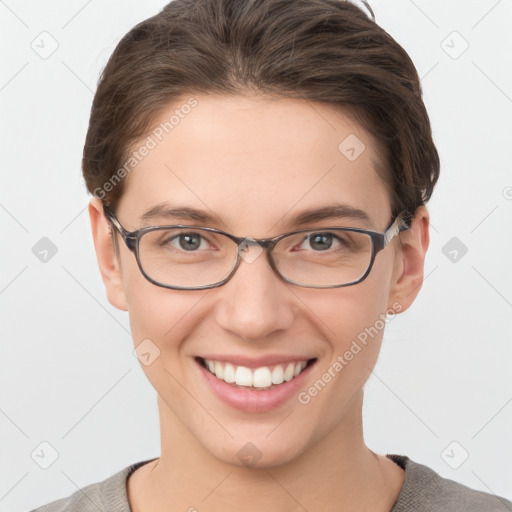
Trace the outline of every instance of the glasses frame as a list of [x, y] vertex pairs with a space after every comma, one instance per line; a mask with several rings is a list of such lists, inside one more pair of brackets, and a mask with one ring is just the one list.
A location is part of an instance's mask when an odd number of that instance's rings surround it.
[[[244, 243], [257, 244], [265, 249], [269, 265], [280, 278], [287, 283], [306, 288], [337, 288], [355, 285], [363, 281], [369, 274], [373, 266], [376, 255], [388, 245], [390, 241], [402, 231], [411, 228], [403, 219], [401, 214], [397, 215], [383, 232], [350, 227], [331, 227], [305, 228], [270, 238], [257, 239], [250, 237], [239, 237], [218, 229], [210, 227], [185, 225], [181, 224], [144, 227], [130, 232], [123, 227], [115, 214], [107, 205], [103, 205], [104, 214], [113, 227], [118, 231], [127, 247], [134, 254], [139, 268], [142, 274], [149, 282], [164, 288], [180, 290], [198, 290], [215, 288], [223, 285], [233, 277], [241, 262], [242, 258], [238, 248], [236, 262], [230, 273], [222, 281], [209, 285], [194, 287], [182, 287], [163, 284], [151, 278], [145, 271], [141, 263], [139, 253], [139, 243], [141, 238], [145, 233], [158, 230], [180, 228], [199, 229], [223, 235], [235, 242], [239, 248]], [[272, 250], [281, 239], [299, 232], [316, 231], [344, 231], [361, 233], [370, 236], [372, 247], [371, 260], [365, 273], [357, 280], [339, 285], [325, 285], [317, 286], [300, 284], [282, 275], [277, 268], [272, 257]]]

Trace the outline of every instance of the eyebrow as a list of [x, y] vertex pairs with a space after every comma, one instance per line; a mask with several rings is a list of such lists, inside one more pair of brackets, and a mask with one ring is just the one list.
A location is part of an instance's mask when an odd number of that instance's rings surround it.
[[[316, 222], [323, 220], [340, 219], [348, 219], [360, 221], [370, 227], [374, 226], [368, 214], [362, 209], [346, 204], [338, 203], [317, 208], [302, 210], [291, 216], [284, 224], [287, 227], [297, 227], [306, 224]], [[165, 218], [170, 218], [200, 222], [204, 224], [217, 224], [222, 223], [218, 216], [212, 213], [202, 210], [190, 207], [173, 207], [169, 202], [163, 202], [147, 210], [140, 218], [141, 223], [147, 223], [156, 219]]]

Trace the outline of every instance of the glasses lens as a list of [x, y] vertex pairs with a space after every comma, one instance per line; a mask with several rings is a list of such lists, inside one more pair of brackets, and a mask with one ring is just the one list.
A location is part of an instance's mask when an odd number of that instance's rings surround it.
[[282, 275], [299, 285], [314, 286], [337, 286], [351, 283], [359, 280], [367, 271], [371, 261], [372, 253], [372, 241], [369, 235], [357, 232], [332, 229], [330, 230], [312, 230], [291, 235], [281, 239], [274, 249], [273, 255], [276, 266]]
[[153, 280], [165, 285], [180, 287], [199, 287], [214, 284], [223, 280], [230, 273], [236, 262], [236, 243], [223, 235], [205, 230], [190, 228], [158, 229], [144, 233], [139, 242], [139, 259], [144, 272]]

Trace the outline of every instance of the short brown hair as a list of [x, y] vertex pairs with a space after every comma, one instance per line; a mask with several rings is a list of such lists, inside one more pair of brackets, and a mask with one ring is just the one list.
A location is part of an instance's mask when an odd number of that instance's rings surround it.
[[361, 125], [373, 135], [384, 150], [383, 160], [395, 215], [404, 211], [406, 220], [410, 220], [417, 208], [429, 200], [439, 175], [439, 156], [432, 139], [430, 123], [423, 101], [419, 78], [413, 63], [403, 48], [358, 6], [342, 0], [181, 0], [173, 0], [158, 14], [138, 24], [124, 36], [115, 49], [101, 75], [93, 102], [83, 155], [82, 168], [88, 190], [95, 195], [102, 191], [101, 198], [114, 209], [121, 195], [126, 178], [112, 185], [112, 177], [127, 160], [131, 146], [146, 135], [160, 113], [179, 98], [196, 93], [235, 94], [250, 90], [266, 94], [279, 94], [328, 104], [354, 114]]

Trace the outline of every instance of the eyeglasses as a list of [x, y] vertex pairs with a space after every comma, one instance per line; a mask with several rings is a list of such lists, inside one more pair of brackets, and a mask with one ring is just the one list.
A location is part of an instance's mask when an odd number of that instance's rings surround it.
[[[139, 269], [146, 279], [157, 286], [180, 290], [193, 290], [213, 288], [224, 284], [233, 277], [242, 260], [251, 263], [266, 249], [268, 263], [282, 280], [298, 286], [312, 288], [334, 288], [354, 285], [364, 280], [370, 272], [377, 253], [385, 248], [398, 233], [411, 227], [398, 214], [384, 232], [347, 227], [309, 228], [280, 235], [273, 238], [258, 239], [236, 236], [214, 228], [183, 225], [149, 226], [130, 232], [123, 228], [113, 211], [104, 205], [105, 215], [114, 228], [118, 230], [129, 250], [134, 253]], [[249, 246], [255, 246], [254, 251], [249, 251]]]

